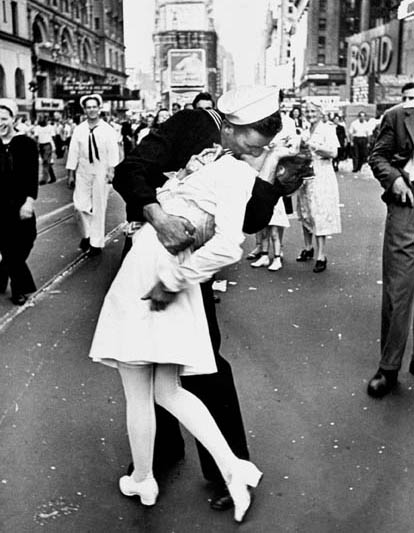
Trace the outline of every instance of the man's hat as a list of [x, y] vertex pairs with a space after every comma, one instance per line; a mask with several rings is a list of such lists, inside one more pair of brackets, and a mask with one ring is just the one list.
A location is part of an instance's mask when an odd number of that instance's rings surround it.
[[217, 106], [220, 111], [225, 114], [226, 119], [232, 124], [237, 125], [246, 125], [254, 123], [271, 115], [279, 109], [279, 89], [274, 87], [258, 86], [241, 86], [241, 87], [231, 90], [221, 96], [218, 101]]
[[8, 110], [14, 118], [17, 114], [18, 110], [16, 102], [14, 100], [6, 98], [0, 98], [0, 108], [4, 108]]
[[88, 100], [92, 99], [96, 100], [96, 101], [100, 107], [103, 105], [103, 101], [101, 96], [102, 95], [94, 93], [96, 94], [91, 94], [82, 96], [80, 99], [80, 105], [84, 108]]

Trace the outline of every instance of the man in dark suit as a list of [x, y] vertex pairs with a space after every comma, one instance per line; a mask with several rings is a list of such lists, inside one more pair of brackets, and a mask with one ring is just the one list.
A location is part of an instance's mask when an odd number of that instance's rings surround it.
[[[155, 189], [163, 184], [166, 179], [164, 172], [178, 170], [185, 167], [191, 157], [218, 143], [236, 155], [259, 156], [273, 137], [269, 129], [280, 128], [280, 117], [278, 113], [278, 93], [273, 89], [263, 88], [261, 92], [236, 92], [225, 99], [222, 108], [225, 118], [213, 109], [184, 110], [175, 114], [156, 131], [151, 132], [116, 169], [113, 185], [126, 202], [127, 216], [128, 221], [147, 221], [153, 225], [162, 244], [173, 254], [191, 245], [193, 229], [185, 219], [172, 216], [163, 212], [156, 199]], [[200, 398], [207, 406], [232, 449], [239, 458], [247, 459], [249, 455], [237, 394], [230, 365], [220, 354], [220, 333], [216, 315], [211, 282], [201, 284], [204, 305], [218, 370], [216, 374], [182, 378], [183, 386]], [[294, 191], [302, 181], [295, 177], [291, 183], [281, 183], [278, 179], [273, 186], [258, 177], [247, 207], [244, 230], [249, 233], [254, 233], [266, 226], [272, 215], [274, 206], [280, 196]], [[158, 408], [154, 463], [155, 469], [162, 458], [166, 461], [183, 456], [183, 441], [176, 421]], [[212, 458], [204, 448], [197, 443], [204, 477], [216, 483], [217, 492], [210, 505], [215, 509], [226, 509], [233, 505], [222, 478]]]
[[[369, 382], [367, 391], [370, 396], [382, 397], [389, 393], [397, 384], [398, 373], [400, 369], [410, 327], [411, 310], [414, 297], [414, 201], [413, 191], [414, 171], [414, 83], [409, 83], [402, 88], [403, 103], [392, 108], [385, 113], [370, 157], [369, 162], [375, 176], [380, 182], [385, 191], [382, 197], [387, 204], [388, 214], [386, 220], [383, 249], [383, 285], [381, 339], [381, 357], [379, 369]], [[414, 361], [410, 361], [410, 372], [414, 374]]]

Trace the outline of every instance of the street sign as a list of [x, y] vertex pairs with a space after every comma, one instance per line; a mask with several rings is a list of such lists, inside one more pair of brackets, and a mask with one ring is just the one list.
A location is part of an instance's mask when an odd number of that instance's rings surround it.
[[55, 92], [55, 96], [59, 98], [66, 98], [64, 99], [72, 98], [94, 93], [100, 94], [105, 99], [122, 99], [121, 84], [115, 84], [103, 83], [101, 84], [85, 82], [65, 82], [64, 84], [56, 85]]
[[48, 98], [38, 97], [35, 101], [35, 107], [36, 111], [62, 111], [64, 108], [64, 103], [63, 99]]

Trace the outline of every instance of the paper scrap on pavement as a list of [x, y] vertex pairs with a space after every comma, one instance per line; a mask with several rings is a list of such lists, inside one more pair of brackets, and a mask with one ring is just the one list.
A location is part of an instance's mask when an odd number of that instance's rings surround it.
[[213, 290], [221, 292], [226, 292], [227, 288], [227, 280], [215, 280], [212, 285]]

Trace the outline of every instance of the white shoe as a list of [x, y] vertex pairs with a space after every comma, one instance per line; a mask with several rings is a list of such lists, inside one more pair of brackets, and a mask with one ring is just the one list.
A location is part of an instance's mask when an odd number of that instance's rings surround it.
[[236, 522], [242, 522], [246, 513], [251, 505], [251, 496], [249, 487], [257, 487], [263, 475], [261, 471], [251, 462], [244, 460], [239, 460], [233, 472], [232, 472], [230, 481], [227, 483], [227, 487], [233, 500], [235, 509], [234, 514], [234, 518]]
[[268, 268], [269, 271], [277, 271], [281, 269], [283, 265], [282, 264], [281, 257], [279, 256], [277, 257], [275, 257], [272, 262]]
[[268, 255], [267, 254], [263, 254], [255, 261], [251, 263], [250, 262], [250, 266], [255, 268], [262, 267], [268, 267], [270, 264], [270, 260]]
[[156, 480], [151, 476], [149, 476], [141, 482], [137, 482], [133, 480], [132, 476], [125, 475], [119, 479], [119, 487], [122, 494], [126, 496], [139, 496], [142, 504], [147, 506], [151, 506], [155, 504], [159, 491]]

